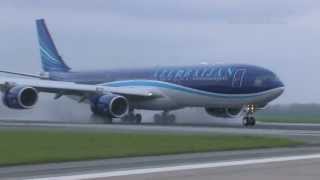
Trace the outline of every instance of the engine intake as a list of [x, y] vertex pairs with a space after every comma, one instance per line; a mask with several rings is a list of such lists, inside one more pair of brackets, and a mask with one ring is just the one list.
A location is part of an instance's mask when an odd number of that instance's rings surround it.
[[129, 105], [128, 101], [125, 97], [117, 95], [111, 94], [109, 95], [95, 96], [91, 98], [91, 108], [92, 112], [96, 114], [113, 118], [118, 118], [128, 113], [129, 109]]
[[38, 92], [35, 88], [31, 87], [19, 86], [15, 86], [5, 91], [2, 99], [4, 104], [8, 107], [14, 109], [29, 109], [35, 107], [33, 106], [37, 103], [38, 97]]

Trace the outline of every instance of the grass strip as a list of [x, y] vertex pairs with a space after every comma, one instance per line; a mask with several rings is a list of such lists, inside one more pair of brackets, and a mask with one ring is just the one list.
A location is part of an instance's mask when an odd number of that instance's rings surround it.
[[283, 115], [275, 116], [269, 115], [271, 116], [257, 116], [257, 120], [261, 122], [271, 122], [288, 123], [313, 123], [315, 124], [320, 123], [320, 116], [293, 116], [289, 115], [287, 116]]
[[134, 156], [157, 155], [202, 152], [229, 150], [281, 147], [296, 145], [300, 144], [300, 142], [282, 138], [255, 136], [227, 135], [187, 135], [165, 134], [150, 134], [128, 133], [83, 132], [76, 132], [33, 130], [0, 130], [0, 166], [7, 165], [28, 164], [69, 161], [89, 160], [105, 158], [130, 157]]

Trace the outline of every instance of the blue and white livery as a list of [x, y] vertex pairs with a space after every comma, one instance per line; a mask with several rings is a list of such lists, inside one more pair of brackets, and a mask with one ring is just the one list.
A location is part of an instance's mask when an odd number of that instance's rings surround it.
[[140, 69], [116, 69], [93, 71], [73, 71], [65, 62], [59, 54], [43, 19], [36, 21], [39, 43], [40, 54], [42, 66], [44, 72], [39, 75], [35, 75], [3, 71], [2, 72], [25, 76], [33, 78], [0, 78], [0, 86], [3, 93], [3, 103], [10, 108], [19, 109], [28, 109], [33, 107], [37, 101], [39, 92], [56, 93], [55, 99], [65, 96], [69, 97], [79, 102], [88, 103], [92, 111], [96, 116], [103, 117], [108, 122], [112, 122], [112, 118], [121, 118], [124, 122], [140, 123], [142, 119], [141, 114], [135, 114], [133, 110], [140, 109], [161, 111], [164, 113], [154, 115], [154, 121], [157, 123], [172, 123], [176, 120], [174, 116], [168, 112], [187, 107], [203, 107], [210, 115], [218, 117], [237, 117], [242, 116], [244, 125], [249, 126], [255, 125], [255, 119], [253, 115], [256, 109], [262, 108], [282, 94], [284, 90], [284, 85], [272, 71], [258, 66], [239, 64], [217, 65], [206, 65], [171, 67], [159, 67]]

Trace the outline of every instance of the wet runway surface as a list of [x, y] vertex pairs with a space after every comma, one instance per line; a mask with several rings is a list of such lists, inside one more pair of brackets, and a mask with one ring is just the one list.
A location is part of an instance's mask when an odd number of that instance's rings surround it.
[[[210, 179], [214, 178], [223, 179], [259, 179], [282, 178], [301, 179], [302, 177], [289, 175], [291, 172], [296, 173], [300, 170], [308, 169], [300, 173], [310, 177], [315, 177], [320, 174], [316, 171], [320, 166], [320, 160], [316, 158], [305, 160], [288, 161], [251, 164], [240, 166], [234, 166], [218, 167], [214, 164], [214, 167], [199, 168], [184, 170], [156, 172], [152, 173], [132, 174], [125, 172], [149, 172], [145, 169], [168, 169], [168, 167], [183, 167], [198, 164], [222, 163], [237, 161], [241, 161], [254, 160], [264, 158], [278, 158], [290, 156], [294, 157], [299, 156], [306, 156], [320, 153], [320, 125], [304, 124], [260, 124], [253, 128], [245, 128], [238, 126], [192, 126], [186, 124], [171, 126], [164, 126], [147, 124], [139, 125], [130, 125], [114, 124], [110, 125], [100, 124], [78, 124], [56, 123], [22, 122], [9, 122], [1, 121], [0, 127], [5, 129], [24, 128], [36, 128], [55, 129], [73, 131], [96, 131], [158, 133], [207, 134], [223, 133], [232, 134], [240, 134], [270, 136], [278, 136], [304, 140], [308, 144], [304, 147], [255, 150], [239, 151], [232, 151], [189, 154], [162, 156], [131, 158], [114, 159], [90, 161], [61, 163], [7, 167], [0, 168], [0, 179], [9, 178], [19, 179], [34, 178], [44, 178], [53, 177], [59, 179], [79, 179], [81, 177], [86, 177], [96, 179], [165, 179]], [[84, 176], [87, 175], [98, 174], [105, 173], [110, 174], [121, 171], [122, 176]], [[267, 173], [274, 171], [274, 174]]]

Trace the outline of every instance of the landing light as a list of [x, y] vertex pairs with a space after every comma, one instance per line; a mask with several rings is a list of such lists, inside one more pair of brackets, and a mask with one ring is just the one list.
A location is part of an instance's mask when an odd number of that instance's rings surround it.
[[252, 112], [255, 111], [255, 106], [253, 105], [248, 105], [247, 110]]

